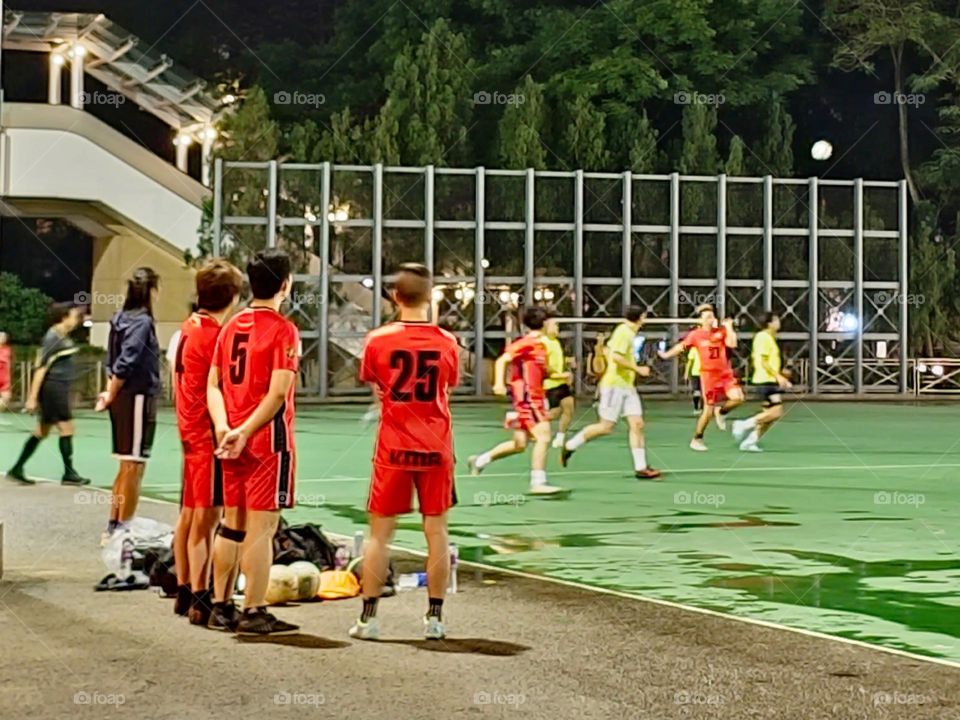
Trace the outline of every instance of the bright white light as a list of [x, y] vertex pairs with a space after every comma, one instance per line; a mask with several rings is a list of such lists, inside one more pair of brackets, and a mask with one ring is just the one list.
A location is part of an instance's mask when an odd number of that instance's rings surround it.
[[304, 217], [307, 221], [312, 223], [316, 222], [317, 218], [315, 214], [308, 210], [307, 212], [306, 210]]
[[824, 161], [830, 158], [833, 151], [832, 144], [825, 140], [816, 141], [811, 148], [811, 154], [812, 158], [818, 161]]
[[842, 315], [841, 324], [842, 331], [850, 332], [855, 331], [858, 327], [859, 324], [856, 316], [850, 313], [846, 313]]
[[466, 287], [463, 291], [463, 297], [465, 301], [469, 302], [473, 300], [475, 296], [475, 291], [470, 287]]
[[371, 277], [366, 277], [362, 279], [361, 283], [365, 288], [372, 289], [374, 286], [374, 281]]
[[346, 222], [349, 218], [349, 214], [347, 209], [343, 208], [338, 208], [335, 212], [335, 217], [336, 221], [341, 222]]
[[92, 327], [93, 325], [93, 321], [89, 319], [85, 319], [83, 323], [83, 327], [88, 328]]
[[460, 288], [456, 289], [454, 294], [456, 299], [459, 300], [463, 300], [464, 298], [464, 291]]
[[331, 222], [335, 222], [336, 218], [335, 213], [331, 211], [331, 212], [328, 213], [328, 221]]
[[534, 299], [540, 302], [543, 298], [543, 294], [542, 290], [538, 289], [534, 291]]
[[824, 364], [827, 365], [831, 365], [834, 363], [834, 359], [832, 355], [826, 355], [824, 358]]
[[86, 54], [86, 50], [84, 46], [80, 45], [74, 45], [71, 49], [69, 53], [71, 57], [83, 58]]
[[434, 302], [440, 302], [444, 297], [444, 293], [443, 289], [439, 288], [434, 288], [432, 291], [432, 298]]
[[63, 66], [66, 61], [65, 57], [59, 53], [52, 53], [50, 57], [51, 63], [56, 66]]
[[520, 299], [520, 295], [516, 292], [512, 292], [511, 294], [510, 292], [510, 299], [513, 304], [518, 304]]
[[543, 298], [549, 301], [554, 299], [555, 295], [553, 291], [549, 289], [545, 289], [543, 292]]
[[485, 269], [489, 268], [490, 262], [485, 258], [484, 257], [481, 261], [481, 267]]
[[501, 304], [506, 304], [511, 300], [511, 295], [509, 291], [504, 290], [499, 292], [499, 300]]
[[231, 94], [228, 94], [223, 97], [221, 102], [225, 105], [233, 104], [237, 99], [235, 95]]
[[218, 138], [218, 132], [215, 128], [207, 127], [203, 132], [203, 137], [205, 140], [214, 141]]
[[188, 147], [192, 144], [193, 138], [188, 134], [184, 133], [180, 133], [175, 137], [174, 142], [174, 146], [184, 146]]
[[937, 364], [932, 366], [930, 370], [933, 375], [937, 377], [942, 377], [944, 373], [944, 369], [942, 365]]
[[922, 363], [918, 364], [917, 369], [921, 374], [926, 373], [928, 369], [927, 365], [925, 363]]

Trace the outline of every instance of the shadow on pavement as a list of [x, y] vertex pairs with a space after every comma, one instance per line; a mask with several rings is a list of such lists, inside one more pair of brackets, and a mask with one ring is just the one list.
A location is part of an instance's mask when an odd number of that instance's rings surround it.
[[383, 644], [401, 644], [433, 652], [486, 655], [491, 656], [515, 656], [530, 649], [531, 647], [513, 643], [479, 638], [449, 638], [441, 641], [413, 639], [379, 640]]
[[350, 646], [348, 642], [330, 639], [310, 634], [301, 633], [294, 635], [270, 636], [261, 637], [251, 636], [236, 636], [239, 642], [245, 644], [272, 644], [305, 649], [321, 650], [326, 649], [340, 649]]

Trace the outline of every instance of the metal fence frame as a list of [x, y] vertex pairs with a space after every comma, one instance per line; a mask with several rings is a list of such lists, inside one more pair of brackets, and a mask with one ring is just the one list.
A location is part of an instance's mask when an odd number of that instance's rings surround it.
[[[805, 292], [809, 309], [802, 331], [783, 332], [782, 341], [800, 343], [796, 356], [806, 359], [807, 377], [798, 379], [812, 395], [833, 392], [908, 392], [907, 303], [895, 299], [907, 297], [907, 190], [905, 181], [830, 180], [747, 177], [599, 173], [471, 168], [407, 167], [260, 162], [216, 161], [214, 169], [213, 208], [213, 250], [218, 255], [225, 232], [231, 226], [265, 226], [267, 246], [276, 246], [278, 229], [310, 225], [318, 234], [319, 267], [330, 268], [330, 232], [335, 223], [322, 211], [313, 219], [277, 216], [281, 172], [285, 170], [317, 172], [321, 208], [329, 208], [338, 172], [371, 173], [373, 185], [371, 217], [348, 219], [343, 226], [370, 228], [373, 263], [364, 279], [372, 279], [373, 306], [371, 324], [381, 322], [381, 288], [389, 279], [382, 266], [383, 232], [395, 228], [423, 230], [424, 263], [433, 268], [435, 232], [443, 230], [474, 231], [474, 274], [461, 278], [444, 278], [472, 283], [478, 294], [490, 283], [514, 283], [523, 287], [525, 298], [533, 298], [536, 281], [570, 284], [575, 315], [583, 315], [585, 287], [619, 285], [622, 307], [632, 302], [639, 288], [667, 292], [670, 317], [680, 313], [682, 291], [693, 288], [714, 289], [721, 313], [735, 288], [763, 288], [755, 299], [766, 309], [773, 309], [779, 293], [786, 290]], [[321, 272], [317, 275], [299, 274], [295, 279], [314, 284], [322, 301], [316, 327], [301, 332], [305, 341], [315, 341], [320, 378], [314, 390], [321, 398], [350, 392], [329, 385], [329, 316], [331, 283], [360, 282], [355, 274]], [[869, 327], [858, 327], [855, 332], [823, 332], [820, 308], [823, 292], [845, 293], [859, 320], [864, 317], [865, 289], [891, 295], [891, 302], [871, 304], [893, 329], [872, 333]], [[224, 215], [224, 175], [234, 169], [265, 171], [265, 213], [261, 216]], [[383, 217], [384, 175], [394, 173], [424, 176], [423, 217], [415, 220]], [[524, 271], [521, 277], [486, 275], [484, 239], [487, 231], [511, 230], [524, 232]], [[534, 245], [536, 232], [573, 232], [573, 276], [536, 278]], [[434, 183], [439, 175], [471, 176], [475, 185], [475, 216], [467, 221], [437, 218]], [[507, 176], [524, 178], [524, 219], [515, 221], [488, 221], [485, 217], [487, 178]], [[633, 277], [631, 255], [634, 236], [641, 233], [669, 236], [669, 278]], [[537, 222], [535, 214], [536, 182], [550, 177], [573, 180], [572, 216], [568, 222]], [[612, 180], [622, 182], [620, 223], [592, 223], [585, 221], [584, 184], [590, 180]], [[621, 273], [604, 277], [584, 276], [584, 233], [608, 233], [622, 244]], [[632, 212], [633, 184], [637, 182], [669, 183], [669, 224], [635, 225]], [[727, 278], [727, 237], [733, 235], [762, 237], [763, 269], [761, 278]], [[717, 277], [680, 277], [681, 235], [715, 236]], [[820, 238], [852, 238], [855, 271], [849, 280], [821, 280], [818, 275]], [[762, 184], [763, 218], [762, 225], [728, 227], [728, 188], [736, 184]], [[716, 220], [710, 224], [681, 225], [681, 190], [686, 183], [716, 183]], [[776, 237], [808, 238], [808, 279], [788, 280], [774, 278], [774, 246]], [[897, 241], [898, 278], [864, 281], [864, 239], [883, 238]], [[864, 228], [864, 188], [896, 189], [897, 195], [897, 228], [877, 230]], [[852, 227], [822, 228], [818, 219], [819, 191], [827, 186], [852, 188]], [[774, 189], [779, 186], [799, 186], [806, 193], [807, 227], [778, 227], [773, 220]], [[485, 327], [485, 302], [474, 302], [473, 331], [462, 334], [480, 367], [485, 341], [505, 339], [506, 333]], [[846, 343], [854, 361], [823, 363], [824, 343]], [[649, 389], [676, 392], [681, 386], [676, 362]], [[883, 341], [895, 344], [895, 357], [865, 356], [865, 341]], [[582, 368], [585, 352], [583, 327], [577, 324], [570, 333], [578, 366]], [[478, 396], [486, 392], [481, 372], [476, 372], [467, 390]], [[585, 390], [585, 378], [578, 372], [577, 391]], [[663, 331], [663, 336], [677, 337], [677, 327]], [[896, 306], [896, 319], [887, 318], [885, 311]], [[877, 381], [868, 383], [865, 370]]]

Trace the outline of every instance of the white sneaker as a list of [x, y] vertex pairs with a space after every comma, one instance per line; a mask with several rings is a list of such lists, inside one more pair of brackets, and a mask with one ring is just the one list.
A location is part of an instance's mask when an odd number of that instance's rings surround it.
[[565, 489], [560, 487], [547, 484], [542, 484], [538, 485], [531, 485], [528, 491], [529, 494], [534, 495], [552, 495], [565, 492]]
[[380, 633], [378, 618], [374, 617], [368, 621], [364, 622], [358, 619], [349, 631], [350, 637], [357, 639], [374, 641], [379, 639]]
[[692, 450], [699, 452], [705, 452], [709, 450], [702, 439], [695, 438], [691, 440], [689, 447]]
[[754, 442], [744, 441], [739, 445], [739, 449], [744, 452], [750, 452], [759, 453], [764, 451]]
[[747, 422], [742, 420], [734, 420], [732, 426], [731, 433], [736, 442], [741, 442], [746, 435], [749, 429], [747, 426]]
[[477, 465], [478, 455], [468, 456], [467, 462], [471, 477], [472, 476], [478, 476], [482, 473], [482, 468]]
[[445, 638], [446, 634], [444, 625], [439, 619], [433, 616], [424, 616], [424, 637], [429, 640], [440, 640]]
[[714, 417], [717, 427], [722, 431], [726, 431], [726, 421], [725, 416], [721, 412], [721, 408], [717, 406], [714, 410]]
[[554, 449], [558, 449], [563, 447], [565, 440], [558, 434], [553, 439], [551, 447]]

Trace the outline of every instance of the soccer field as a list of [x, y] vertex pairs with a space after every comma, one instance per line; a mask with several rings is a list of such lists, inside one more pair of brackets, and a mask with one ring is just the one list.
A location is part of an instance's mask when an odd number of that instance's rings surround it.
[[[564, 501], [526, 498], [527, 456], [496, 463], [477, 479], [465, 474], [464, 459], [506, 437], [501, 428], [504, 404], [455, 406], [455, 440], [460, 466], [457, 483], [460, 504], [451, 512], [451, 534], [462, 559], [864, 641], [960, 662], [958, 530], [960, 450], [952, 428], [959, 409], [953, 405], [873, 403], [791, 403], [785, 418], [764, 440], [765, 454], [739, 454], [729, 437], [712, 428], [707, 435], [710, 453], [692, 453], [687, 447], [693, 423], [689, 402], [651, 401], [646, 404], [650, 463], [664, 471], [663, 482], [638, 482], [632, 475], [625, 429], [579, 450], [566, 471], [558, 466], [555, 450], [550, 459], [550, 481], [573, 490]], [[311, 406], [298, 410], [297, 509], [284, 515], [290, 522], [314, 521], [333, 533], [351, 534], [365, 525], [364, 505], [374, 429], [361, 426], [359, 406]], [[179, 493], [179, 446], [172, 412], [163, 412], [145, 483], [146, 495], [176, 503]], [[78, 417], [77, 467], [100, 487], [110, 486], [116, 466], [109, 454], [108, 417], [84, 412]], [[6, 415], [0, 431], [0, 452], [9, 466], [30, 426], [29, 417]], [[55, 441], [43, 445], [27, 469], [35, 477], [58, 478], [61, 470]], [[400, 523], [396, 544], [416, 551], [424, 548], [417, 515]], [[593, 418], [592, 408], [580, 405], [576, 428]]]

